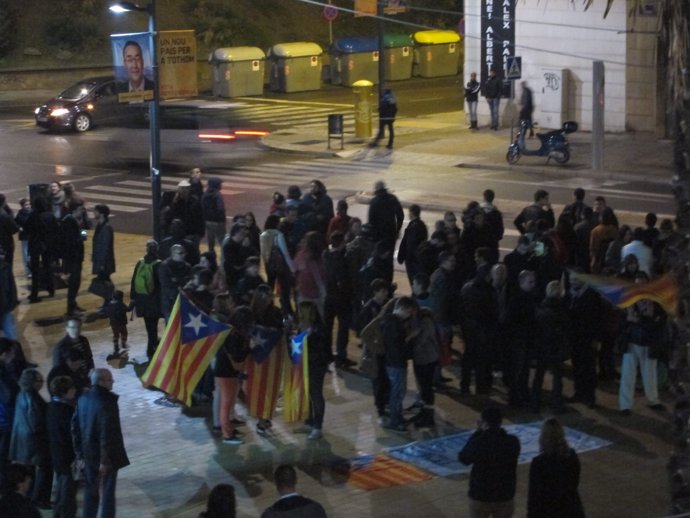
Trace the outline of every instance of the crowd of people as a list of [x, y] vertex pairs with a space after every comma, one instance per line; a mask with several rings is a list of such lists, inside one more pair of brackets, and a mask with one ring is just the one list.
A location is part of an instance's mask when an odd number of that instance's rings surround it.
[[[123, 291], [106, 292], [99, 312], [110, 318], [115, 354], [127, 347], [126, 312], [131, 309], [145, 322], [149, 360], [159, 344], [159, 320], [169, 321], [180, 290], [201, 310], [230, 325], [232, 330], [196, 390], [197, 400], [214, 399], [213, 427], [226, 444], [242, 444], [243, 419], [234, 411], [240, 390], [247, 391], [259, 353], [251, 336], [257, 325], [281, 333], [285, 345], [293, 335], [309, 335], [309, 440], [319, 440], [327, 418], [323, 386], [331, 364], [347, 370], [356, 366], [352, 344], [361, 346], [360, 372], [372, 379], [373, 402], [383, 427], [396, 432], [435, 426], [435, 394], [449, 386], [449, 369], [460, 358], [459, 390], [462, 397], [490, 394], [499, 377], [506, 389], [508, 404], [538, 413], [543, 405], [542, 387], [547, 369], [553, 374], [552, 411], [563, 412], [565, 401], [595, 406], [598, 380], [619, 380], [619, 409], [624, 416], [632, 412], [637, 368], [641, 373], [648, 406], [661, 410], [656, 377], [657, 362], [668, 354], [670, 320], [658, 304], [645, 299], [622, 311], [608, 304], [579, 275], [590, 273], [641, 283], [672, 269], [679, 237], [672, 222], [648, 214], [643, 228], [620, 226], [614, 211], [600, 195], [588, 206], [584, 189], [575, 189], [572, 200], [557, 217], [544, 190], [540, 190], [512, 222], [520, 234], [515, 249], [501, 258], [499, 247], [504, 235], [504, 219], [490, 189], [457, 214], [449, 211], [428, 229], [419, 205], [408, 206], [408, 225], [400, 202], [381, 181], [376, 182], [366, 222], [349, 215], [347, 200], [332, 201], [323, 182], [313, 179], [306, 194], [296, 185], [274, 195], [262, 230], [252, 212], [227, 218], [221, 179], [210, 178], [205, 189], [198, 168], [171, 193], [164, 194], [161, 224], [165, 236], [159, 243], [151, 239], [133, 269], [127, 305]], [[14, 216], [0, 194], [0, 322], [4, 336], [0, 350], [0, 473], [6, 477], [10, 460], [33, 466], [32, 500], [40, 506], [50, 505], [51, 474], [56, 473], [59, 516], [73, 516], [74, 480], [63, 468], [73, 462], [63, 449], [67, 443], [84, 444], [92, 430], [84, 415], [118, 414], [109, 371], [95, 368], [89, 342], [80, 332], [82, 309], [77, 305], [86, 232], [91, 228], [83, 200], [71, 188], [52, 182], [49, 195], [21, 201], [21, 210]], [[53, 369], [48, 376], [52, 402], [46, 403], [39, 394], [42, 375], [23, 358], [12, 311], [19, 304], [12, 265], [16, 232], [22, 245], [24, 272], [31, 280], [30, 302], [38, 302], [41, 288], [53, 296], [55, 271], [68, 277], [66, 336], [54, 349]], [[86, 460], [85, 516], [90, 516], [99, 499], [88, 482], [98, 474], [113, 487], [100, 494], [104, 509], [113, 506], [115, 474], [128, 463], [123, 446], [103, 461], [75, 448], [74, 459]], [[92, 260], [93, 285], [107, 285], [115, 269], [113, 232], [107, 205], [96, 205]], [[417, 388], [414, 417], [406, 420], [404, 405], [410, 360]], [[35, 451], [17, 451], [15, 435], [26, 418], [42, 421], [21, 444], [35, 444]], [[411, 295], [397, 295], [393, 275], [395, 259], [406, 269]], [[255, 416], [258, 434], [269, 434], [276, 398]], [[562, 380], [566, 361], [571, 361], [574, 393], [565, 398]], [[64, 423], [77, 406], [71, 428]]]

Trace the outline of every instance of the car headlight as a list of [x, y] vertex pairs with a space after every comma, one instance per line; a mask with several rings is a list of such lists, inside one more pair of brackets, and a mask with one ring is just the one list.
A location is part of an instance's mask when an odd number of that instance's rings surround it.
[[53, 110], [52, 110], [50, 114], [53, 117], [59, 117], [65, 115], [69, 113], [69, 110], [65, 108], [58, 108]]
[[38, 115], [41, 109], [41, 107], [37, 107], [34, 111], [35, 114]]

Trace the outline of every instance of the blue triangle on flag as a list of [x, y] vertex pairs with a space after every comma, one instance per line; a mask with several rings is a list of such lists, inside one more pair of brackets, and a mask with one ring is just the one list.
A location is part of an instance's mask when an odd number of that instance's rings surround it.
[[209, 337], [230, 329], [230, 326], [214, 319], [196, 307], [182, 291], [180, 295], [181, 341], [184, 344]]

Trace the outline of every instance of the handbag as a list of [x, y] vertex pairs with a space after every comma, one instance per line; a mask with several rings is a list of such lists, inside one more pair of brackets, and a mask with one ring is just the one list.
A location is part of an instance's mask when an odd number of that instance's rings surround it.
[[91, 282], [87, 291], [97, 296], [108, 300], [111, 298], [114, 291], [114, 285], [111, 280], [99, 279], [98, 277], [94, 277]]
[[282, 253], [278, 245], [277, 244], [277, 240], [274, 239], [273, 245], [270, 252], [267, 270], [276, 274], [281, 274], [285, 273], [287, 269], [287, 265]]
[[375, 356], [365, 344], [362, 349], [359, 366], [360, 371], [362, 375], [370, 379], [376, 379], [378, 376], [378, 369], [377, 360]]

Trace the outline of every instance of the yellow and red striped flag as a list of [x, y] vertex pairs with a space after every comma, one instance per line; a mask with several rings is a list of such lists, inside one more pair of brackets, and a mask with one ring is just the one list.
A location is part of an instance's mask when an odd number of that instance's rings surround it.
[[179, 293], [159, 345], [146, 371], [141, 379], [144, 386], [154, 386], [190, 406], [192, 393], [219, 348], [229, 334], [230, 326], [212, 318], [194, 305], [183, 292]]
[[308, 334], [306, 331], [296, 335], [291, 338], [289, 346], [289, 369], [285, 376], [283, 390], [283, 397], [284, 403], [283, 414], [285, 422], [288, 423], [304, 420], [309, 414], [309, 380], [308, 357]]
[[272, 419], [280, 389], [284, 365], [288, 365], [287, 352], [283, 338], [283, 331], [279, 329], [256, 325], [252, 333], [253, 348], [246, 365], [247, 381], [245, 385], [247, 410], [249, 415], [261, 419]]

